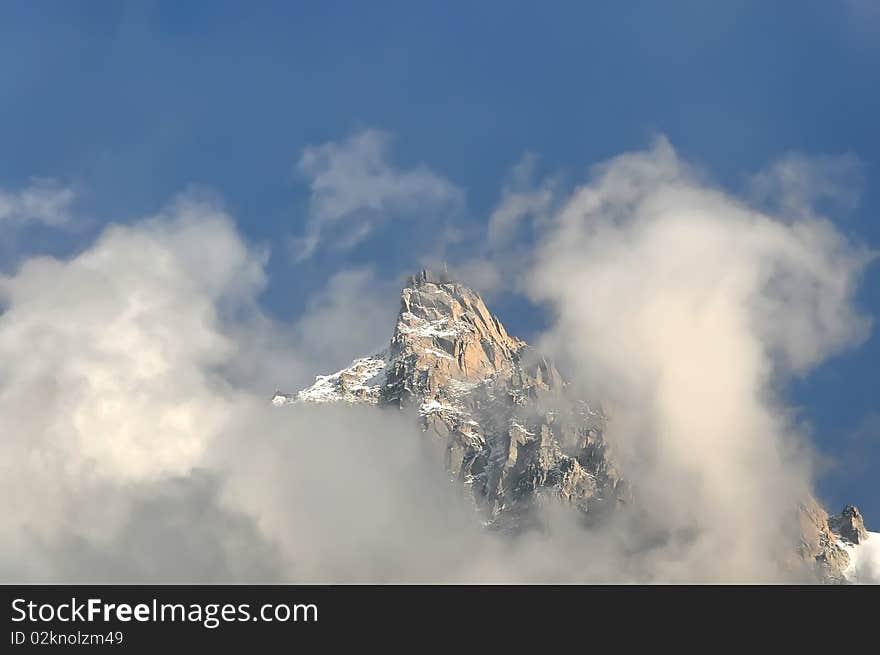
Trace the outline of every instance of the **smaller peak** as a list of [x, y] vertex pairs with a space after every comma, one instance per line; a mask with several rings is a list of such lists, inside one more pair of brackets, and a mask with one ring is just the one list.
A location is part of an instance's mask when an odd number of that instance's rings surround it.
[[829, 518], [829, 525], [832, 530], [850, 542], [857, 544], [862, 542], [867, 537], [867, 533], [862, 515], [858, 508], [852, 505], [847, 505], [838, 516]]

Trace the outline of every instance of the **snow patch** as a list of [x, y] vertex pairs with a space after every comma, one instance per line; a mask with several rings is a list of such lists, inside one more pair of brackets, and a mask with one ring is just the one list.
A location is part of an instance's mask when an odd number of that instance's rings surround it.
[[425, 416], [436, 413], [444, 413], [461, 414], [461, 409], [452, 405], [440, 401], [436, 399], [432, 399], [431, 401], [420, 404], [419, 411], [420, 415]]
[[432, 355], [445, 359], [454, 360], [455, 358], [448, 353], [444, 351], [430, 348], [424, 348], [425, 352]]
[[384, 382], [384, 372], [388, 365], [387, 354], [383, 352], [377, 355], [357, 359], [348, 367], [331, 375], [317, 376], [315, 383], [293, 396], [277, 392], [271, 401], [277, 406], [295, 402], [328, 403], [337, 402], [378, 404], [380, 388]]
[[405, 312], [401, 314], [396, 330], [400, 333], [421, 338], [454, 338], [466, 332], [471, 331], [469, 326], [463, 321], [450, 322], [449, 318], [442, 318], [432, 321], [428, 321], [409, 312]]
[[530, 431], [516, 421], [511, 421], [511, 429], [517, 430], [521, 433], [528, 436], [535, 436], [534, 432]]

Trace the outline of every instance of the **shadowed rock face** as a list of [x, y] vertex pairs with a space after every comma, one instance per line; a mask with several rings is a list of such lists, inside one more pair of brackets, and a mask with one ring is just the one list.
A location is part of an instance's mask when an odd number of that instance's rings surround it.
[[[293, 396], [277, 392], [272, 402], [281, 405], [291, 402], [338, 402], [375, 404], [417, 412], [423, 433], [442, 451], [449, 475], [464, 485], [491, 527], [514, 531], [528, 527], [539, 518], [536, 509], [545, 499], [570, 505], [590, 518], [632, 501], [632, 492], [615, 467], [613, 451], [605, 436], [606, 418], [600, 408], [570, 396], [566, 383], [552, 362], [517, 338], [509, 335], [497, 317], [490, 314], [479, 294], [459, 283], [425, 271], [410, 278], [402, 291], [400, 311], [387, 350], [355, 360], [350, 367], [331, 375], [318, 376], [314, 385]], [[812, 497], [800, 506], [800, 546], [792, 551], [793, 566], [810, 565], [824, 582], [844, 582], [850, 559], [845, 548], [865, 539], [865, 528], [857, 508], [848, 505], [839, 517], [830, 517]]]

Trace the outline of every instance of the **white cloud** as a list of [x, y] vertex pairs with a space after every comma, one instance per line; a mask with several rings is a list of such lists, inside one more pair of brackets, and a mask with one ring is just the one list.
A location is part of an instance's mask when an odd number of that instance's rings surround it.
[[868, 532], [867, 539], [856, 546], [848, 544], [845, 547], [850, 558], [850, 563], [846, 573], [849, 579], [858, 584], [880, 584], [880, 532]]
[[63, 186], [51, 179], [33, 178], [28, 187], [15, 191], [0, 189], [0, 225], [19, 225], [32, 222], [53, 226], [64, 224], [70, 219], [70, 206], [74, 199], [74, 193], [72, 189]]
[[352, 353], [376, 353], [386, 347], [399, 305], [399, 290], [396, 283], [380, 280], [371, 269], [350, 269], [339, 272], [329, 279], [325, 287], [311, 297], [303, 314], [294, 327], [299, 349], [311, 354], [318, 365], [323, 366], [314, 370], [336, 370], [350, 363]]
[[300, 173], [310, 180], [311, 196], [304, 236], [296, 241], [297, 258], [310, 258], [322, 244], [329, 241], [334, 248], [344, 250], [353, 248], [381, 225], [392, 219], [415, 219], [436, 218], [459, 211], [463, 204], [463, 193], [453, 184], [423, 165], [407, 170], [396, 169], [388, 160], [390, 138], [386, 133], [369, 128], [341, 142], [333, 142], [305, 148], [298, 166]]
[[850, 211], [858, 205], [864, 184], [864, 174], [862, 162], [852, 153], [834, 156], [810, 156], [799, 153], [791, 152], [751, 178], [751, 190], [754, 201], [768, 205], [770, 210], [789, 216], [802, 217], [814, 211], [819, 203], [830, 205], [838, 212]]
[[488, 226], [488, 239], [490, 247], [495, 250], [509, 247], [516, 237], [523, 222], [539, 223], [547, 217], [558, 198], [558, 180], [549, 178], [536, 185], [534, 180], [537, 157], [532, 154], [526, 154], [516, 166], [511, 170], [508, 181], [502, 190], [502, 197], [490, 216]]
[[[541, 344], [566, 364], [578, 386], [590, 397], [606, 401], [612, 410], [611, 438], [651, 522], [662, 534], [691, 536], [671, 550], [667, 541], [653, 575], [665, 580], [768, 580], [780, 574], [779, 564], [790, 550], [793, 508], [811, 489], [809, 465], [788, 414], [777, 394], [779, 382], [792, 373], [802, 373], [840, 351], [861, 343], [871, 324], [854, 306], [853, 297], [860, 274], [871, 255], [848, 241], [827, 221], [817, 218], [780, 218], [758, 212], [700, 180], [662, 138], [648, 151], [622, 155], [596, 168], [592, 181], [577, 189], [555, 218], [538, 251], [528, 284], [534, 299], [548, 303], [556, 320]], [[786, 168], [794, 188], [803, 188], [794, 171]]]
[[111, 558], [108, 548], [128, 523], [129, 512], [150, 499], [149, 488], [192, 473], [202, 462], [213, 438], [226, 425], [238, 394], [215, 371], [237, 349], [222, 328], [224, 312], [246, 306], [263, 285], [262, 258], [239, 239], [230, 219], [217, 207], [184, 197], [160, 215], [131, 226], [110, 225], [89, 249], [65, 261], [47, 257], [30, 257], [15, 274], [0, 278], [0, 358], [5, 362], [0, 378], [1, 487], [8, 511], [0, 535], [4, 578], [44, 579], [49, 572], [64, 580], [76, 576], [76, 568], [64, 557], [99, 551]]
[[[521, 293], [522, 273], [528, 269], [533, 254], [536, 235], [540, 234], [564, 198], [560, 176], [550, 176], [540, 179], [537, 174], [538, 156], [527, 152], [509, 171], [498, 201], [492, 210], [485, 225], [471, 225], [466, 234], [449, 254], [452, 260], [449, 266], [454, 276], [466, 280], [489, 299], [496, 293]], [[447, 263], [448, 255], [444, 249], [441, 257], [435, 257], [429, 264], [434, 267]]]
[[[0, 352], [6, 365], [0, 389], [3, 418], [12, 422], [3, 428], [4, 434], [21, 434], [23, 454], [40, 445], [63, 460], [63, 470], [88, 469], [98, 475], [139, 481], [167, 473], [184, 474], [197, 462], [211, 434], [225, 419], [214, 405], [215, 383], [208, 371], [235, 347], [219, 331], [218, 306], [225, 301], [237, 302], [263, 284], [261, 262], [238, 239], [229, 219], [216, 209], [181, 201], [163, 216], [132, 227], [110, 226], [91, 248], [67, 262], [46, 258], [30, 258], [14, 276], [0, 278]], [[25, 407], [35, 409], [31, 416], [23, 413]]]

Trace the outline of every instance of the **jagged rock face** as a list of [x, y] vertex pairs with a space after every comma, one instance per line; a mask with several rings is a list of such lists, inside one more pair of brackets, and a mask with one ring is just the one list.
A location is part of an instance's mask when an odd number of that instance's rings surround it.
[[443, 451], [448, 472], [471, 489], [478, 506], [485, 511], [491, 524], [504, 528], [521, 526], [539, 497], [550, 495], [590, 513], [628, 498], [628, 491], [614, 467], [604, 435], [605, 416], [599, 410], [567, 397], [565, 382], [553, 364], [507, 332], [497, 317], [491, 315], [478, 294], [459, 283], [424, 272], [410, 279], [402, 292], [399, 316], [387, 351], [357, 360], [348, 368], [333, 375], [319, 376], [314, 384], [293, 397], [278, 393], [273, 400], [278, 405], [294, 400], [318, 402], [364, 402], [417, 410], [423, 430]]
[[800, 552], [803, 559], [816, 565], [821, 580], [828, 582], [841, 583], [850, 582], [854, 572], [854, 558], [858, 558], [859, 546], [875, 533], [869, 533], [865, 528], [862, 516], [857, 507], [848, 504], [837, 516], [829, 516], [816, 500], [812, 498], [800, 506], [801, 532], [802, 536]]
[[518, 353], [526, 344], [509, 336], [497, 318], [490, 315], [479, 295], [458, 283], [432, 278], [427, 271], [411, 279], [401, 296], [401, 306], [389, 353], [392, 364], [382, 396], [384, 402], [402, 405], [431, 396], [452, 380], [466, 384], [479, 382], [494, 374], [510, 371]]
[[800, 506], [799, 516], [801, 525], [801, 542], [799, 548], [799, 554], [806, 563], [814, 563], [820, 578], [830, 582], [845, 582], [844, 572], [849, 564], [849, 556], [839, 543], [839, 537], [832, 529], [827, 512], [823, 509], [815, 499], [811, 498]]

